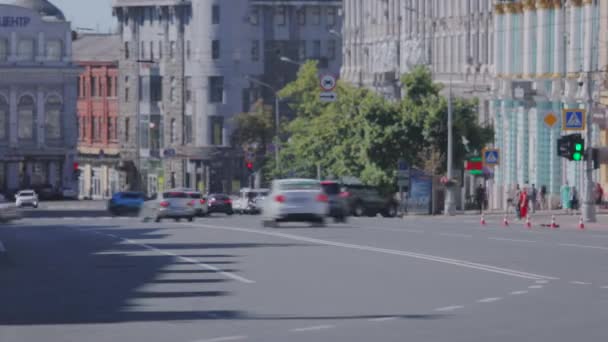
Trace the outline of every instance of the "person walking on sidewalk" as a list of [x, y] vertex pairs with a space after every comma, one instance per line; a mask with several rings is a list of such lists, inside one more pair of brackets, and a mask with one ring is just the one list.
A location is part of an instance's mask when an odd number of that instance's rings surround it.
[[570, 207], [572, 210], [572, 214], [575, 214], [579, 207], [579, 203], [578, 194], [576, 188], [577, 187], [572, 187], [571, 194], [570, 203]]
[[534, 213], [536, 212], [537, 198], [537, 189], [535, 188], [535, 184], [532, 184], [531, 192], [529, 198], [529, 205], [531, 209], [531, 212]]
[[528, 190], [524, 188], [520, 193], [519, 202], [519, 218], [522, 219], [526, 217], [527, 217], [528, 212], [529, 198], [527, 191]]
[[546, 195], [547, 189], [545, 185], [542, 185], [540, 191], [540, 195], [539, 202], [540, 210], [547, 210], [546, 205]]
[[517, 184], [515, 190], [514, 197], [514, 205], [516, 216], [517, 218], [521, 218], [520, 208], [521, 206], [521, 198], [522, 192], [521, 192], [519, 184]]
[[475, 196], [475, 200], [477, 205], [479, 207], [479, 211], [480, 215], [482, 213], [485, 200], [485, 190], [481, 184], [479, 184], [476, 190]]

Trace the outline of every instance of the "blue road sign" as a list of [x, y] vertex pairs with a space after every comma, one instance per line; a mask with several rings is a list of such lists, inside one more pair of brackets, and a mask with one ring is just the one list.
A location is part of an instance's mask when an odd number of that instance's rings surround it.
[[566, 131], [578, 131], [585, 130], [586, 124], [586, 111], [583, 109], [564, 109], [562, 115], [562, 129]]
[[498, 149], [487, 149], [483, 151], [483, 163], [486, 165], [494, 166], [495, 165], [499, 165], [500, 163], [500, 154]]

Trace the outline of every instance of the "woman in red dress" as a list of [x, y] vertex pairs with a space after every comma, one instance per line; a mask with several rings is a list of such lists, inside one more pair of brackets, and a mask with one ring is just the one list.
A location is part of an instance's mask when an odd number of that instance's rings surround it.
[[527, 217], [528, 209], [528, 196], [527, 189], [524, 189], [520, 194], [519, 202], [520, 204], [520, 219], [526, 218]]

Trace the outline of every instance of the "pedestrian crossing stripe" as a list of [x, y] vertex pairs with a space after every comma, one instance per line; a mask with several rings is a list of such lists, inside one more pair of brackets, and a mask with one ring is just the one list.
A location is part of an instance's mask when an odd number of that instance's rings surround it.
[[572, 130], [579, 131], [585, 129], [586, 120], [586, 111], [583, 109], [563, 109], [562, 125], [563, 125], [562, 129], [566, 131]]

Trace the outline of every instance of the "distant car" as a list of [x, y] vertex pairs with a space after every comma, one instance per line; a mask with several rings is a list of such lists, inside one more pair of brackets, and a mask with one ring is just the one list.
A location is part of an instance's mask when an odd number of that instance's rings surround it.
[[261, 202], [267, 197], [270, 190], [262, 188], [256, 189], [246, 188], [240, 189], [240, 195], [238, 199], [233, 202], [233, 207], [236, 212], [240, 214], [259, 214], [261, 211]]
[[216, 213], [223, 213], [227, 215], [233, 215], [234, 211], [233, 212], [232, 199], [228, 195], [224, 194], [209, 194], [207, 197], [208, 206], [208, 210], [209, 214]]
[[320, 182], [313, 179], [284, 179], [282, 180], [273, 180], [269, 196], [263, 203], [263, 208], [262, 213], [264, 227], [273, 227], [282, 222], [308, 222], [317, 226], [324, 226], [325, 222], [325, 218], [329, 213], [328, 195], [324, 193]]
[[328, 196], [329, 202], [329, 216], [333, 218], [337, 222], [346, 222], [347, 218], [349, 214], [348, 205], [346, 199], [340, 189], [340, 184], [335, 181], [322, 181], [321, 183], [324, 193]]
[[138, 213], [141, 209], [143, 205], [145, 199], [145, 195], [140, 192], [119, 192], [114, 194], [108, 202], [108, 211], [113, 215], [117, 215], [134, 213]]
[[34, 190], [20, 190], [15, 196], [15, 205], [19, 208], [26, 206], [30, 206], [36, 208], [38, 207], [39, 203], [39, 201], [38, 196]]
[[40, 200], [51, 200], [58, 199], [59, 195], [57, 191], [51, 185], [47, 184], [44, 185], [34, 186], [33, 189], [38, 195]]
[[180, 189], [175, 189], [173, 190], [169, 190], [163, 193], [159, 194], [156, 200], [150, 201], [145, 204], [143, 212], [144, 220], [151, 218], [153, 218], [155, 222], [159, 222], [163, 219], [173, 219], [178, 222], [181, 219], [186, 219], [191, 222], [193, 221], [196, 215], [196, 210], [194, 204], [194, 200], [189, 196], [188, 192]]
[[63, 199], [75, 200], [78, 199], [78, 191], [72, 188], [64, 188], [63, 187], [61, 196], [62, 194]]
[[375, 216], [379, 213], [385, 217], [394, 217], [397, 215], [398, 207], [397, 201], [391, 196], [385, 195], [376, 187], [358, 184], [352, 185], [353, 184], [347, 185], [343, 184], [341, 187], [341, 196], [346, 199], [349, 210], [351, 214], [358, 217], [367, 215], [368, 216]]
[[20, 216], [17, 210], [16, 211], [16, 207], [15, 203], [7, 201], [3, 195], [0, 195], [0, 222], [6, 223], [20, 218]]
[[191, 200], [190, 202], [195, 210], [196, 216], [200, 217], [207, 216], [209, 212], [207, 200], [202, 194], [202, 193], [196, 190], [185, 190], [188, 196]]

